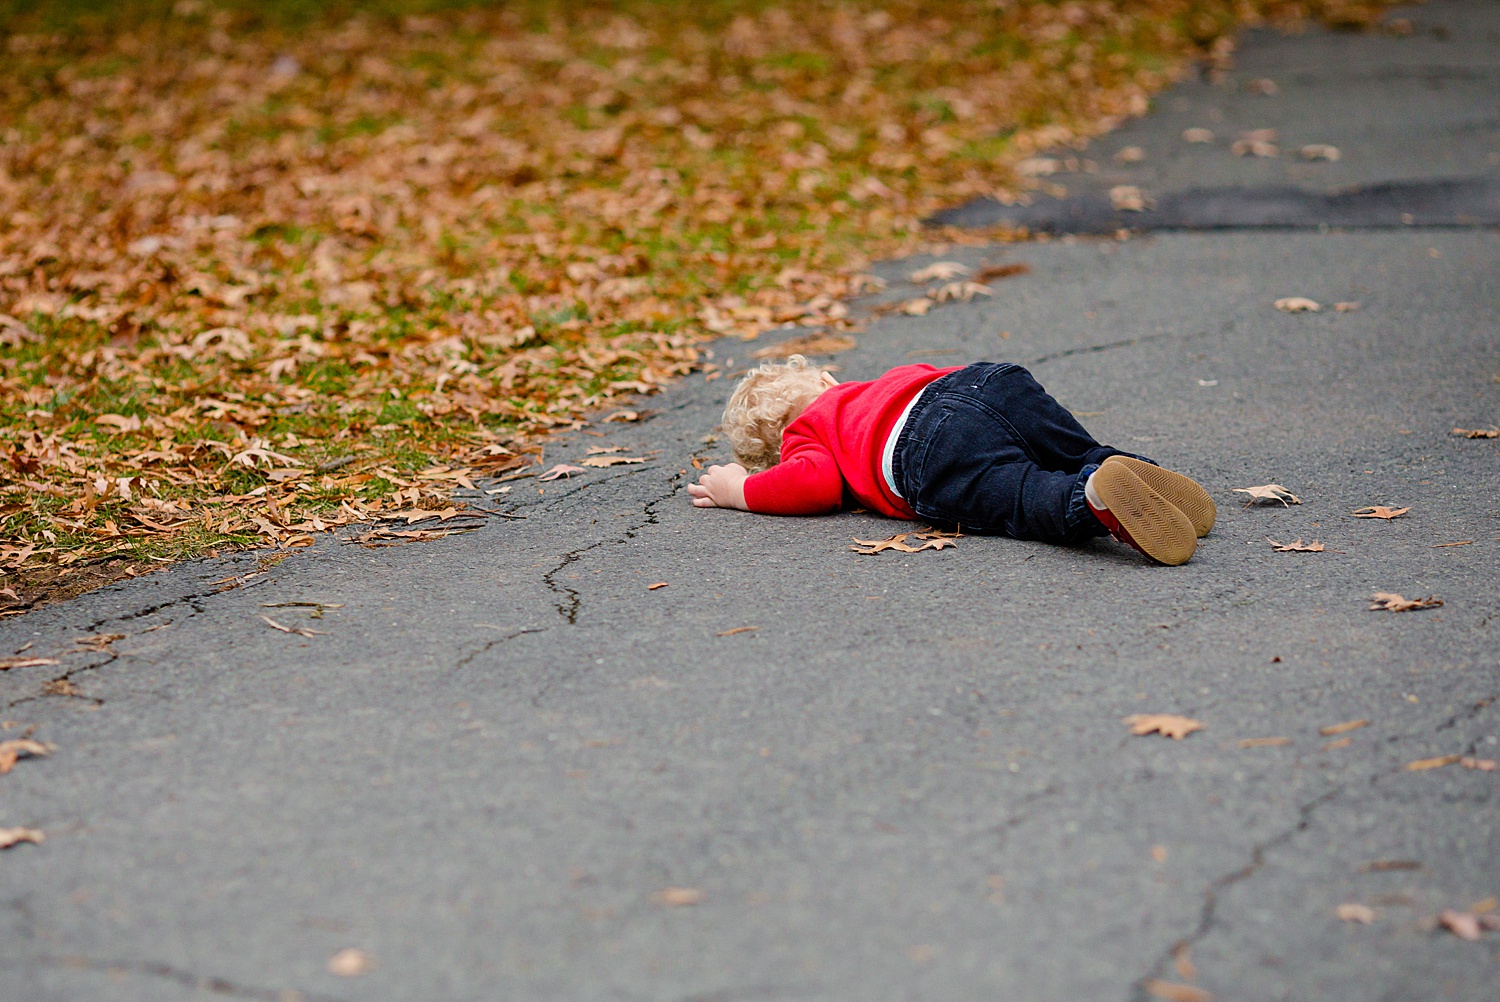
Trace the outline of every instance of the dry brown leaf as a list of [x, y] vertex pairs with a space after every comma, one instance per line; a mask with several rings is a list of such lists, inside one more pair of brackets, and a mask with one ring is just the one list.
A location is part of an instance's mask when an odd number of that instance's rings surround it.
[[925, 297], [920, 297], [903, 302], [899, 308], [902, 313], [913, 316], [925, 316], [934, 304], [933, 300]]
[[1147, 157], [1146, 152], [1142, 147], [1132, 145], [1123, 147], [1115, 153], [1113, 159], [1121, 163], [1136, 163], [1143, 162]]
[[931, 281], [948, 281], [969, 273], [970, 269], [961, 263], [952, 261], [937, 261], [911, 273], [908, 279], [915, 284], [920, 284]]
[[646, 463], [647, 457], [636, 457], [613, 455], [600, 455], [587, 457], [581, 461], [584, 467], [606, 468], [618, 465], [637, 464]]
[[1230, 148], [1232, 153], [1237, 156], [1250, 156], [1272, 158], [1279, 156], [1279, 148], [1272, 142], [1264, 140], [1242, 139], [1232, 143]]
[[788, 357], [793, 354], [812, 355], [830, 355], [856, 348], [858, 342], [852, 337], [843, 334], [809, 333], [755, 351], [752, 356], [759, 359]]
[[602, 419], [602, 423], [621, 422], [637, 422], [641, 420], [641, 416], [640, 412], [631, 410], [621, 410], [612, 413]]
[[571, 465], [564, 463], [558, 463], [544, 473], [537, 476], [537, 480], [541, 482], [548, 482], [569, 476], [574, 473], [586, 472], [584, 467]]
[[721, 637], [729, 636], [758, 630], [759, 626], [742, 626], [716, 633], [715, 635]]
[[1493, 439], [1500, 438], [1500, 429], [1493, 428], [1485, 429], [1467, 429], [1458, 427], [1454, 427], [1451, 432], [1452, 435], [1472, 439]]
[[1142, 986], [1151, 996], [1169, 1002], [1213, 1002], [1214, 995], [1198, 987], [1151, 978], [1143, 982]]
[[1468, 912], [1460, 911], [1453, 909], [1446, 909], [1437, 916], [1437, 923], [1462, 939], [1470, 941], [1479, 941], [1482, 937], [1480, 917]]
[[1322, 160], [1333, 162], [1341, 159], [1341, 152], [1339, 148], [1329, 144], [1316, 143], [1304, 145], [1299, 152], [1303, 158], [1309, 160]]
[[1336, 911], [1337, 918], [1342, 921], [1363, 924], [1372, 924], [1376, 918], [1376, 912], [1368, 906], [1357, 903], [1344, 903], [1337, 906]]
[[0, 741], [0, 776], [9, 773], [19, 759], [34, 756], [39, 757], [49, 755], [52, 749], [44, 743], [28, 738]]
[[1273, 483], [1254, 487], [1232, 489], [1235, 493], [1246, 493], [1249, 498], [1246, 503], [1246, 507], [1263, 503], [1279, 502], [1286, 506], [1303, 503], [1300, 499], [1281, 485]]
[[1030, 265], [1023, 262], [1017, 262], [1008, 264], [989, 266], [982, 269], [975, 277], [976, 282], [984, 283], [1027, 274], [1032, 270]]
[[1190, 733], [1203, 729], [1201, 722], [1184, 716], [1169, 714], [1134, 714], [1124, 719], [1124, 723], [1129, 726], [1133, 735], [1142, 736], [1157, 733], [1175, 740], [1182, 740]]
[[1497, 760], [1476, 758], [1467, 756], [1459, 759], [1459, 764], [1465, 768], [1482, 771], [1496, 771], [1497, 767]]
[[1357, 719], [1326, 726], [1319, 729], [1319, 734], [1323, 736], [1333, 736], [1342, 734], [1368, 726], [1372, 722], [1367, 719]]
[[1319, 303], [1309, 298], [1295, 296], [1277, 299], [1274, 304], [1275, 308], [1287, 313], [1318, 312], [1323, 308]]
[[1237, 743], [1239, 748], [1245, 749], [1263, 747], [1277, 747], [1291, 745], [1293, 742], [1291, 738], [1280, 736], [1275, 737], [1243, 739]]
[[356, 977], [370, 972], [375, 966], [374, 958], [365, 951], [354, 947], [348, 947], [340, 950], [331, 956], [327, 964], [327, 970], [334, 975], [342, 977]]
[[1335, 311], [1339, 313], [1344, 313], [1356, 311], [1361, 308], [1361, 303], [1357, 301], [1341, 301], [1334, 304]]
[[20, 843], [25, 842], [40, 844], [46, 839], [43, 831], [37, 829], [22, 827], [13, 827], [11, 828], [0, 828], [0, 850], [7, 849]]
[[[902, 533], [882, 540], [866, 540], [855, 538], [851, 550], [862, 555], [873, 555], [888, 550], [907, 553], [915, 553], [927, 550], [939, 550], [956, 545], [955, 539], [960, 537], [956, 534], [937, 533], [929, 531], [925, 533]], [[909, 538], [916, 538], [923, 541], [914, 546], [905, 541]]]
[[1369, 607], [1371, 611], [1388, 611], [1397, 612], [1419, 610], [1440, 607], [1445, 603], [1434, 596], [1415, 599], [1407, 599], [1397, 593], [1376, 592], [1372, 596], [1373, 604]]
[[1356, 510], [1352, 513], [1353, 517], [1362, 518], [1390, 520], [1402, 516], [1411, 510], [1411, 506], [1395, 509], [1382, 505], [1377, 506], [1368, 506]]
[[1192, 127], [1184, 130], [1181, 135], [1182, 140], [1187, 143], [1204, 144], [1215, 142], [1215, 134], [1209, 129], [1198, 127]]
[[934, 293], [930, 293], [930, 297], [937, 303], [956, 301], [969, 302], [977, 295], [989, 297], [993, 295], [993, 290], [987, 286], [973, 281], [956, 281], [945, 284]]
[[17, 657], [6, 659], [0, 659], [0, 671], [9, 670], [15, 668], [33, 667], [59, 664], [58, 660], [53, 658], [36, 658]]
[[666, 887], [653, 896], [657, 904], [670, 907], [693, 906], [701, 903], [703, 896], [699, 889], [682, 887]]
[[1425, 771], [1448, 766], [1460, 762], [1462, 755], [1452, 754], [1413, 761], [1404, 766], [1404, 771]]
[[114, 641], [125, 638], [126, 634], [110, 633], [103, 633], [77, 638], [73, 641], [81, 649], [93, 652], [109, 652]]
[[290, 627], [283, 625], [267, 616], [261, 614], [260, 619], [277, 631], [309, 638], [319, 635], [327, 635], [325, 631], [320, 631], [297, 627]]
[[1197, 971], [1194, 963], [1191, 958], [1191, 945], [1186, 942], [1181, 942], [1174, 946], [1171, 952], [1176, 972], [1183, 981], [1191, 981], [1196, 980]]
[[668, 587], [669, 583], [667, 582], [664, 581], [653, 583], [647, 586], [647, 591], [654, 591], [663, 588]]
[[1116, 211], [1142, 212], [1149, 208], [1154, 207], [1155, 202], [1138, 187], [1133, 185], [1119, 185], [1110, 189], [1109, 194], [1111, 205]]
[[1284, 544], [1266, 537], [1268, 541], [1277, 552], [1325, 552], [1325, 546], [1319, 540], [1314, 540], [1309, 544], [1304, 544], [1300, 537], [1290, 544]]

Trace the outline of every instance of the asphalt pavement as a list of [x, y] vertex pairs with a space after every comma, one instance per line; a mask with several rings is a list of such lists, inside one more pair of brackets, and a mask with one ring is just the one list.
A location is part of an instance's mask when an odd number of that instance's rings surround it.
[[[1021, 361], [1102, 440], [1154, 457], [1199, 479], [1219, 503], [1219, 523], [1187, 566], [1158, 568], [1107, 538], [1077, 549], [974, 536], [945, 551], [858, 556], [850, 544], [906, 528], [862, 513], [789, 520], [691, 507], [684, 487], [700, 463], [727, 458], [712, 432], [733, 380], [692, 376], [647, 402], [648, 421], [598, 426], [548, 443], [548, 465], [616, 444], [649, 461], [484, 496], [518, 514], [465, 535], [375, 550], [327, 537], [273, 565], [257, 552], [189, 563], [0, 622], [0, 653], [59, 661], [0, 673], [6, 738], [30, 727], [56, 750], [0, 776], [0, 825], [42, 828], [47, 840], [0, 851], [0, 999], [55, 1000], [297, 999], [780, 1000], [1136, 1000], [1158, 995], [1226, 1000], [1492, 999], [1500, 995], [1500, 932], [1469, 943], [1432, 923], [1443, 909], [1484, 909], [1500, 891], [1500, 771], [1408, 763], [1447, 756], [1500, 759], [1500, 441], [1451, 434], [1500, 424], [1500, 233], [1484, 228], [1194, 233], [954, 248], [941, 259], [1030, 267], [971, 302], [876, 319], [836, 361], [845, 380], [909, 362]], [[1432, 34], [1426, 20], [1488, 16], [1494, 5], [1469, 1], [1410, 9], [1414, 35], [1327, 39], [1330, 60], [1352, 45], [1366, 61]], [[1126, 716], [1182, 713], [1204, 726], [1181, 741], [1129, 734]], [[886, 300], [920, 294], [906, 278], [929, 257], [881, 264]], [[715, 361], [736, 370], [777, 333], [714, 345]], [[1275, 482], [1303, 503], [1247, 507], [1233, 489]], [[1442, 599], [1442, 607], [1398, 613], [1370, 610], [1373, 592]], [[1494, 87], [1450, 112], [1494, 127]], [[1391, 522], [1351, 517], [1367, 504], [1411, 508]], [[1318, 300], [1321, 312], [1282, 313], [1272, 303], [1290, 295]], [[78, 636], [122, 634], [106, 651], [78, 650]], [[1323, 552], [1277, 552], [1267, 540], [1322, 542]], [[1369, 906], [1373, 922], [1340, 921], [1340, 904]], [[1254, 39], [1269, 53], [1312, 37]], [[1399, 177], [1421, 177], [1403, 147]], [[1244, 164], [1220, 149], [1225, 178]]]

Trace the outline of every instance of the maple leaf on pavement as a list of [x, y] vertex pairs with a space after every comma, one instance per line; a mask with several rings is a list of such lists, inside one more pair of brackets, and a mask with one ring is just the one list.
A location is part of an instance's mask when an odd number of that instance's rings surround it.
[[1293, 504], [1302, 504], [1301, 500], [1282, 485], [1274, 483], [1244, 488], [1233, 489], [1234, 492], [1247, 494], [1250, 498], [1246, 503], [1246, 507], [1262, 503], [1279, 502], [1286, 506]]
[[1390, 593], [1379, 592], [1372, 594], [1373, 603], [1370, 607], [1370, 611], [1388, 611], [1397, 612], [1435, 608], [1444, 605], [1443, 601], [1433, 596], [1415, 599], [1407, 599], [1397, 593]]
[[1203, 729], [1201, 722], [1184, 716], [1169, 714], [1134, 714], [1124, 719], [1124, 723], [1130, 726], [1132, 735], [1140, 736], [1157, 733], [1175, 740], [1181, 740], [1194, 731]]
[[1500, 438], [1500, 429], [1491, 428], [1489, 429], [1467, 429], [1458, 427], [1454, 427], [1451, 432], [1452, 435], [1459, 436], [1470, 439], [1493, 439]]
[[1356, 510], [1352, 513], [1353, 517], [1360, 518], [1390, 520], [1402, 516], [1411, 510], [1411, 506], [1395, 509], [1382, 505], [1377, 506], [1367, 506]]
[[1304, 544], [1301, 537], [1289, 544], [1284, 544], [1266, 537], [1268, 541], [1277, 552], [1324, 552], [1326, 546], [1316, 539], [1309, 544]]
[[549, 482], [563, 477], [567, 477], [576, 472], [587, 472], [584, 468], [563, 463], [559, 463], [537, 477], [537, 481]]
[[1322, 308], [1320, 303], [1305, 297], [1285, 297], [1275, 301], [1274, 306], [1279, 310], [1290, 313], [1311, 312], [1319, 312]]

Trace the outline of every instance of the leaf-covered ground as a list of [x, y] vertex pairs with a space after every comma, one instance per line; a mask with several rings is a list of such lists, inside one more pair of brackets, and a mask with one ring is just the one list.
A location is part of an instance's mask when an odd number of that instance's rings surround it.
[[690, 5], [632, 0], [461, 5], [398, 17], [390, 4], [139, 2], [81, 15], [60, 0], [7, 14], [6, 63], [0, 73], [0, 597], [17, 611], [143, 566], [221, 547], [300, 544], [333, 525], [441, 508], [453, 486], [529, 464], [546, 432], [603, 417], [706, 362], [693, 345], [728, 331], [750, 337], [770, 327], [852, 328], [844, 300], [868, 286], [864, 261], [917, 246], [923, 215], [962, 198], [1019, 191], [1011, 165], [1043, 147], [1081, 141], [1136, 113], [1193, 58], [1230, 59], [1229, 31], [1250, 23], [1320, 18], [1356, 27], [1373, 23], [1380, 1], [1167, 0], [880, 2], [721, 0]]

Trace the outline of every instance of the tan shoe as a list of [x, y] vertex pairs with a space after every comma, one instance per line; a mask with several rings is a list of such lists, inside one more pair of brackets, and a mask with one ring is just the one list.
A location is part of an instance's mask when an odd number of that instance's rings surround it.
[[1216, 507], [1207, 491], [1189, 477], [1131, 457], [1113, 456], [1105, 462], [1116, 461], [1124, 464], [1153, 490], [1171, 503], [1185, 514], [1192, 523], [1197, 537], [1203, 537], [1211, 530], [1216, 520]]
[[1187, 562], [1196, 550], [1197, 536], [1187, 515], [1151, 488], [1124, 463], [1118, 461], [1121, 457], [1111, 456], [1091, 477], [1093, 492], [1103, 504], [1102, 508], [1089, 498], [1088, 507], [1113, 536], [1157, 562], [1168, 565], [1179, 565]]

